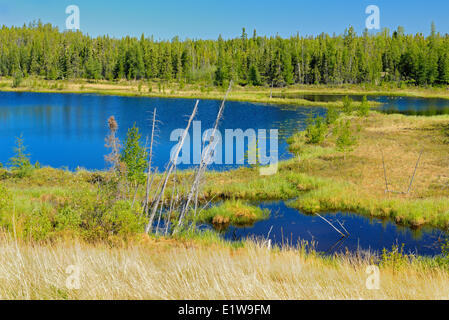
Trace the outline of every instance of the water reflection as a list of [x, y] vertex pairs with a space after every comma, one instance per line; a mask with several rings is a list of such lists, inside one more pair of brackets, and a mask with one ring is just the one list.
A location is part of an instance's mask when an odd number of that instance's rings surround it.
[[365, 250], [381, 252], [383, 248], [391, 249], [393, 245], [404, 243], [406, 252], [424, 255], [436, 255], [441, 253], [441, 245], [446, 236], [441, 230], [426, 228], [414, 230], [402, 226], [398, 226], [390, 221], [363, 217], [355, 214], [341, 213], [323, 215], [327, 219], [337, 226], [337, 219], [349, 231], [350, 235], [343, 238], [325, 222], [316, 215], [305, 215], [287, 206], [283, 201], [278, 202], [264, 202], [258, 205], [264, 209], [269, 209], [272, 213], [269, 219], [260, 221], [249, 227], [238, 227], [230, 226], [221, 232], [224, 238], [230, 240], [239, 240], [247, 238], [256, 238], [271, 239], [273, 244], [282, 245], [296, 245], [302, 241], [313, 242], [318, 251], [328, 253]]

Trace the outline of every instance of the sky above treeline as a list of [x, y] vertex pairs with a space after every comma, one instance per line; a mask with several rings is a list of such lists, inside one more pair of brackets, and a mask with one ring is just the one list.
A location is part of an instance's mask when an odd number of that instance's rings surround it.
[[380, 27], [395, 30], [399, 25], [405, 28], [406, 33], [418, 33], [429, 34], [431, 22], [435, 22], [438, 31], [444, 34], [449, 32], [449, 0], [368, 0], [227, 0], [223, 1], [207, 0], [134, 0], [122, 1], [98, 0], [0, 0], [0, 25], [13, 26], [21, 26], [40, 19], [43, 23], [51, 23], [62, 30], [66, 29], [66, 6], [77, 5], [80, 11], [80, 30], [92, 36], [105, 35], [118, 38], [128, 35], [138, 37], [142, 34], [165, 40], [178, 36], [182, 39], [188, 38], [197, 39], [216, 39], [220, 34], [225, 38], [233, 38], [239, 36], [244, 26], [251, 37], [255, 28], [260, 35], [288, 37], [297, 33], [304, 36], [324, 33], [341, 35], [350, 24], [359, 33], [363, 32], [368, 15], [364, 12], [369, 5], [376, 5], [380, 10]]

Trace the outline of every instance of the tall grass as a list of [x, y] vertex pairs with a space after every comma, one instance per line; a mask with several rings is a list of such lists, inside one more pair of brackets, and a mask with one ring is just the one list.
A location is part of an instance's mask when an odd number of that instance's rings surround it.
[[[235, 249], [218, 245], [204, 246], [161, 239], [157, 240], [146, 238], [140, 243], [127, 247], [113, 248], [99, 244], [92, 246], [72, 242], [55, 245], [21, 244], [5, 238], [0, 243], [0, 298], [5, 299], [449, 299], [449, 272], [443, 269], [429, 267], [422, 263], [413, 262], [380, 265], [380, 290], [369, 290], [366, 286], [367, 274], [366, 269], [371, 263], [367, 258], [321, 258], [315, 255], [293, 250], [269, 250], [256, 244], [249, 244], [244, 247]], [[71, 286], [67, 287], [69, 277], [75, 277], [79, 270], [79, 288], [74, 281]]]
[[240, 200], [229, 200], [231, 201], [226, 201], [220, 205], [199, 211], [198, 215], [195, 217], [197, 221], [211, 223], [216, 226], [224, 226], [228, 225], [241, 226], [248, 226], [253, 225], [256, 221], [268, 218], [270, 213], [268, 209], [262, 209], [256, 206], [250, 205]]

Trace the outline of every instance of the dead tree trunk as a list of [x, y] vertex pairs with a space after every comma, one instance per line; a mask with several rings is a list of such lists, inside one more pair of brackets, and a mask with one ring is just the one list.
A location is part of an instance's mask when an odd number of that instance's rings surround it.
[[148, 233], [151, 231], [155, 215], [159, 206], [161, 200], [164, 194], [166, 186], [174, 167], [175, 167], [180, 152], [183, 145], [189, 129], [192, 122], [196, 114], [199, 102], [197, 99], [195, 106], [191, 115], [188, 122], [186, 129], [185, 129], [181, 139], [175, 152], [172, 159], [171, 159], [168, 167], [166, 170], [164, 177], [164, 182], [160, 191], [153, 205], [149, 221], [145, 229], [145, 232]]
[[[179, 220], [174, 233], [176, 233], [179, 227], [182, 223], [185, 216], [189, 209], [190, 203], [196, 194], [195, 201], [197, 203], [198, 193], [199, 187], [204, 174], [213, 154], [213, 152], [216, 146], [215, 136], [218, 126], [223, 114], [226, 100], [230, 91], [232, 87], [232, 81], [231, 81], [225, 96], [222, 102], [216, 118], [213, 130], [210, 138], [210, 142], [207, 146], [204, 153], [202, 155], [201, 162], [196, 172], [192, 186], [189, 193], [187, 197], [186, 203], [180, 214]], [[196, 211], [196, 205], [195, 208]]]
[[148, 210], [149, 194], [151, 187], [153, 179], [152, 178], [150, 182], [150, 179], [152, 167], [152, 154], [153, 150], [154, 134], [155, 129], [156, 113], [157, 109], [155, 107], [153, 114], [152, 131], [151, 135], [150, 150], [148, 165], [147, 179], [146, 184], [146, 189], [144, 207], [144, 211], [147, 216], [148, 214]]

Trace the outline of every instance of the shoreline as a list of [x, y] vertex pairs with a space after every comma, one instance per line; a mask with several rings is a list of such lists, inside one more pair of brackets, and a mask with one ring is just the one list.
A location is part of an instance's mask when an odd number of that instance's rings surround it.
[[[164, 83], [161, 90], [161, 82], [151, 81], [122, 81], [118, 82], [100, 81], [94, 82], [86, 80], [44, 80], [37, 78], [26, 78], [18, 88], [12, 88], [12, 79], [2, 78], [0, 82], [0, 92], [24, 92], [47, 93], [84, 94], [82, 93], [114, 96], [159, 98], [190, 99], [222, 100], [225, 90], [219, 87], [196, 84]], [[336, 95], [405, 97], [437, 99], [449, 99], [449, 90], [442, 88], [422, 88], [418, 87], [406, 88], [391, 88], [357, 85], [330, 86], [318, 85], [299, 85], [283, 88], [251, 87], [242, 87], [235, 84], [228, 97], [228, 101], [259, 103], [273, 105], [290, 105], [306, 107], [342, 107], [342, 102], [318, 102], [300, 98], [279, 97], [279, 95]], [[370, 100], [370, 107], [375, 107], [382, 104]]]

